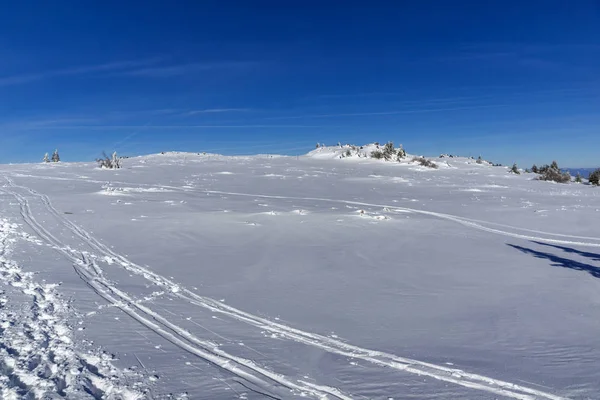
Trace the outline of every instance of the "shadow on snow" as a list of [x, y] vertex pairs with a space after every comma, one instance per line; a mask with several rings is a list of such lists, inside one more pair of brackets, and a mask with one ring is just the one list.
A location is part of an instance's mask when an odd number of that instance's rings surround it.
[[535, 244], [551, 247], [562, 250], [569, 253], [573, 253], [584, 257], [590, 258], [594, 261], [600, 261], [600, 254], [597, 254], [583, 251], [567, 247], [539, 242], [534, 242]]
[[[600, 278], [600, 267], [558, 256], [554, 254], [540, 251], [512, 244], [506, 244], [509, 246], [522, 252], [533, 256], [537, 258], [546, 259], [551, 261], [553, 266], [571, 269], [586, 272], [596, 278]], [[562, 250], [568, 253], [576, 254], [590, 259], [594, 261], [600, 261], [600, 254], [591, 253], [578, 250], [568, 247], [561, 246], [538, 242], [532, 242], [541, 245], [551, 247]]]

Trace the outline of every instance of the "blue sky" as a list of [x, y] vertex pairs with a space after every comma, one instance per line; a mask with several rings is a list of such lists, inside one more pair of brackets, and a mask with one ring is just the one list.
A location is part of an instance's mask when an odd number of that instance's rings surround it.
[[598, 166], [600, 129], [600, 1], [366, 1], [202, 1], [3, 2], [0, 17], [0, 162], [38, 161], [46, 153], [58, 147], [64, 160], [88, 160], [115, 149], [127, 155], [173, 150], [218, 152], [226, 154], [257, 153], [301, 154], [311, 150], [316, 142], [361, 144], [374, 141], [402, 143], [409, 152], [430, 155], [445, 153], [479, 156], [506, 164], [517, 161], [521, 166], [558, 160], [560, 165], [576, 167]]

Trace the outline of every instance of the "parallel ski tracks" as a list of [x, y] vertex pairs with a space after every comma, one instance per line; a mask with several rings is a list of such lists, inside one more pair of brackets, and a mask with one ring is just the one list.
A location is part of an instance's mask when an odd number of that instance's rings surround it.
[[[103, 277], [96, 262], [85, 254], [65, 245], [34, 218], [29, 202], [25, 197], [13, 190], [6, 189], [5, 192], [15, 197], [20, 207], [20, 212], [26, 224], [42, 239], [72, 263], [76, 272], [87, 285], [103, 298], [149, 329], [178, 347], [207, 361], [227, 371], [277, 398], [285, 398], [291, 396], [292, 392], [321, 399], [337, 398], [343, 400], [352, 399], [335, 388], [320, 386], [301, 381], [297, 382], [257, 365], [253, 361], [228, 354], [213, 343], [200, 339], [149, 308], [140, 304]], [[28, 188], [16, 186], [9, 179], [9, 188], [22, 189], [39, 198], [48, 208], [49, 212], [68, 228], [73, 228], [75, 225], [64, 219], [52, 205], [47, 197]], [[90, 238], [89, 234], [82, 234], [81, 228], [70, 230], [91, 247], [98, 249], [95, 240]], [[155, 274], [145, 276], [131, 266], [127, 270], [149, 278], [156, 278]], [[154, 279], [150, 279], [154, 283], [164, 287], [166, 282], [158, 282]], [[102, 254], [112, 256], [114, 252], [105, 252]]]
[[[78, 274], [96, 293], [151, 330], [182, 349], [196, 355], [269, 392], [283, 398], [292, 391], [300, 392], [318, 398], [350, 399], [351, 397], [336, 389], [301, 381], [294, 381], [259, 366], [251, 361], [228, 354], [211, 343], [200, 339], [160, 315], [150, 308], [139, 303], [102, 276], [102, 268], [84, 254], [65, 245], [35, 220], [27, 199], [15, 190], [23, 190], [38, 199], [53, 217], [99, 255], [112, 258], [124, 269], [147, 280], [169, 292], [173, 296], [190, 303], [266, 331], [276, 334], [280, 337], [350, 358], [363, 360], [379, 366], [435, 379], [441, 381], [514, 399], [525, 400], [541, 399], [560, 400], [565, 398], [547, 392], [445, 366], [429, 363], [375, 350], [359, 347], [333, 338], [291, 327], [238, 309], [208, 297], [199, 295], [146, 267], [136, 264], [99, 241], [85, 230], [67, 219], [54, 207], [47, 196], [27, 187], [17, 185], [9, 178], [4, 191], [18, 199], [24, 221], [43, 239], [73, 263]], [[208, 193], [273, 198], [331, 201], [367, 206], [387, 207], [407, 210], [444, 218], [470, 226], [487, 229], [476, 222], [448, 215], [393, 206], [378, 205], [367, 203], [325, 199], [259, 195], [213, 191], [205, 191]]]

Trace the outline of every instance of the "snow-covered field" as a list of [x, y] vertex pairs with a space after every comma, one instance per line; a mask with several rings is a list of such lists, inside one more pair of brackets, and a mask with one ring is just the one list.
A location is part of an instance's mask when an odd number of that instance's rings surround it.
[[586, 185], [534, 181], [531, 174], [513, 175], [504, 167], [493, 167], [464, 158], [433, 159], [440, 167], [432, 170], [409, 162], [387, 162], [363, 158], [340, 158], [340, 151], [324, 148], [303, 157], [236, 157], [171, 153], [126, 159], [122, 170], [100, 170], [92, 163], [0, 165], [0, 398], [211, 399], [315, 398], [320, 399], [600, 399], [600, 239], [600, 189]]

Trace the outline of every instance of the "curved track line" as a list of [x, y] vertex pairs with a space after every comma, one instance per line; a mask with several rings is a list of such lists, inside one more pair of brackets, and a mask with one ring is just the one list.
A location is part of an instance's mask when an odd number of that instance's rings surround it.
[[[396, 205], [390, 205], [370, 203], [354, 201], [323, 198], [268, 195], [253, 194], [236, 192], [230, 192], [206, 190], [201, 193], [260, 198], [308, 201], [315, 201], [364, 206], [395, 209], [430, 216], [455, 222], [470, 227], [484, 231], [510, 237], [527, 240], [539, 241], [558, 244], [573, 245], [589, 247], [600, 247], [600, 242], [600, 238], [589, 238], [587, 239], [598, 240], [599, 243], [595, 243], [570, 241], [531, 236], [514, 233], [486, 227], [480, 225], [481, 221], [466, 218], [447, 214], [404, 207]], [[581, 238], [583, 237], [550, 233], [540, 232], [549, 235], [576, 238]], [[514, 227], [510, 227], [511, 229], [528, 231], [526, 229]], [[509, 227], [507, 224], [502, 226]], [[495, 224], [486, 222], [486, 224]]]
[[[144, 277], [157, 285], [165, 287], [175, 296], [201, 307], [227, 315], [232, 318], [280, 335], [294, 341], [320, 348], [329, 352], [371, 362], [375, 364], [433, 378], [438, 380], [521, 400], [529, 400], [537, 398], [543, 398], [553, 400], [561, 400], [565, 398], [534, 389], [476, 374], [468, 373], [458, 369], [441, 366], [374, 350], [366, 349], [324, 336], [307, 332], [262, 318], [224, 304], [213, 299], [201, 296], [150, 270], [134, 263], [109, 248], [90, 235], [83, 229], [68, 220], [53, 207], [48, 197], [28, 188], [19, 186], [9, 183], [14, 187], [26, 190], [31, 194], [42, 199], [45, 206], [56, 218], [91, 247], [103, 254], [108, 255], [118, 260], [123, 268], [131, 272]], [[381, 207], [385, 206], [354, 202], [344, 202], [348, 204], [357, 204]], [[324, 199], [311, 199], [313, 200], [340, 201]], [[392, 205], [391, 208], [402, 209]], [[469, 221], [456, 221], [462, 223]], [[276, 198], [288, 198], [282, 196]], [[246, 194], [239, 195], [254, 196]]]
[[[183, 188], [176, 186], [126, 182], [120, 181], [110, 181], [113, 183], [132, 186], [141, 186], [153, 188], [163, 188], [176, 191], [219, 194], [252, 197], [277, 199], [304, 200], [328, 202], [357, 205], [387, 208], [391, 208], [434, 216], [446, 219], [453, 218], [478, 224], [493, 225], [520, 231], [536, 233], [551, 236], [598, 241], [600, 242], [600, 238], [594, 237], [572, 235], [535, 230], [498, 223], [446, 214], [438, 213], [422, 210], [403, 207], [396, 205], [385, 205], [370, 203], [324, 198], [300, 197], [289, 196], [267, 195], [209, 190]], [[77, 178], [64, 178], [16, 173], [12, 176], [23, 177], [27, 177], [50, 180], [64, 180], [94, 183], [107, 183], [105, 181]], [[530, 240], [550, 241], [554, 239], [546, 239], [515, 234], [509, 232], [499, 231], [493, 233], [508, 235], [516, 235], [515, 238]], [[552, 243], [572, 244], [584, 246], [600, 247], [600, 243], [587, 244], [582, 242], [560, 241]], [[11, 180], [7, 176], [6, 180]]]
[[[19, 194], [8, 190], [3, 191], [15, 197], [19, 203], [22, 217], [38, 236], [51, 245], [72, 263], [79, 276], [99, 295], [140, 323], [180, 348], [193, 354], [259, 387], [264, 391], [275, 393], [284, 398], [291, 390], [321, 399], [327, 399], [333, 397], [342, 400], [351, 400], [351, 397], [345, 395], [336, 389], [323, 386], [307, 385], [300, 381], [296, 383], [280, 375], [258, 366], [253, 362], [240, 357], [231, 355], [217, 348], [214, 344], [199, 339], [184, 329], [172, 323], [154, 311], [136, 302], [125, 293], [117, 289], [107, 280], [96, 272], [100, 269], [83, 254], [63, 244], [37, 221], [32, 215], [28, 200]], [[164, 328], [143, 316], [146, 315], [163, 326]], [[281, 387], [285, 388], [289, 391], [283, 391]]]

